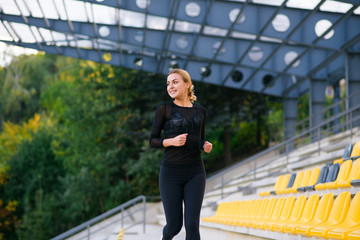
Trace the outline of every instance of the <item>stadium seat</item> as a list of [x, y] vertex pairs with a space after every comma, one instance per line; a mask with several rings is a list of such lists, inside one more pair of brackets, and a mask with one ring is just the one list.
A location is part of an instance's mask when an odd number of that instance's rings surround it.
[[228, 203], [224, 202], [223, 202], [219, 203], [219, 204], [215, 213], [215, 215], [208, 217], [203, 217], [202, 220], [205, 221], [210, 222], [214, 222], [214, 220], [218, 217], [219, 217], [224, 214], [226, 205]]
[[353, 145], [353, 146], [350, 157], [350, 159], [355, 160], [359, 158], [360, 158], [360, 141], [359, 141], [357, 142]]
[[[332, 182], [336, 180], [339, 170], [340, 166], [337, 162], [336, 164], [334, 164], [329, 167], [329, 171], [326, 178], [325, 183], [330, 182]], [[316, 184], [315, 186], [315, 190], [320, 190], [325, 188], [322, 188], [323, 184], [321, 182], [320, 184]]]
[[278, 191], [282, 190], [286, 188], [289, 182], [290, 176], [290, 174], [285, 174], [287, 175], [284, 175], [282, 180], [281, 183], [281, 184], [278, 189], [274, 189], [274, 191], [269, 192], [272, 194], [270, 195], [275, 195], [277, 191]]
[[304, 173], [305, 172], [301, 171], [296, 174], [295, 179], [293, 182], [292, 186], [282, 190], [280, 190], [276, 193], [278, 194], [286, 194], [290, 193], [297, 192], [297, 189], [300, 185], [304, 175]]
[[351, 170], [347, 179], [341, 180], [340, 179], [337, 183], [337, 187], [340, 188], [349, 188], [351, 187], [351, 183], [353, 180], [360, 179], [360, 159], [358, 159], [353, 162]]
[[[283, 207], [284, 208], [280, 209], [280, 213], [282, 214], [274, 216], [274, 218], [272, 217], [269, 222], [264, 222], [262, 226], [262, 229], [267, 230], [272, 230], [272, 226], [277, 223], [280, 222], [282, 222], [286, 220], [290, 217], [294, 204], [296, 199], [295, 196], [291, 196], [289, 197], [288, 197], [283, 205]], [[275, 209], [274, 212], [275, 214]]]
[[253, 205], [252, 210], [251, 210], [246, 218], [238, 219], [238, 221], [236, 221], [235, 226], [246, 227], [249, 222], [255, 219], [258, 214], [262, 204], [263, 204], [263, 202], [267, 200], [268, 202], [268, 198], [264, 199], [256, 199], [254, 204]]
[[281, 194], [282, 194], [282, 192], [289, 188], [291, 188], [293, 185], [297, 174], [296, 173], [292, 173], [289, 177], [288, 181], [284, 182], [281, 188], [277, 191], [275, 191], [275, 193], [276, 195]]
[[248, 220], [243, 223], [243, 226], [250, 227], [252, 227], [256, 222], [261, 221], [265, 213], [267, 206], [269, 202], [269, 198], [266, 198], [261, 200], [261, 203], [258, 210], [256, 214], [253, 218]]
[[307, 191], [314, 191], [315, 189], [315, 185], [320, 183], [324, 183], [326, 180], [329, 170], [329, 165], [325, 164], [321, 169], [319, 175], [315, 184], [313, 185], [306, 186], [305, 189]]
[[319, 196], [318, 194], [313, 194], [315, 195], [310, 196], [306, 202], [304, 209], [299, 220], [295, 221], [284, 226], [282, 229], [283, 232], [291, 233], [292, 234], [296, 234], [295, 232], [295, 228], [300, 225], [303, 224], [305, 224], [311, 221], [314, 217], [316, 210], [318, 206], [320, 197]]
[[331, 189], [335, 189], [338, 188], [338, 182], [344, 181], [348, 179], [351, 170], [352, 164], [352, 160], [347, 160], [342, 163], [336, 179], [336, 180], [332, 182], [328, 182], [321, 184], [316, 185], [315, 188], [317, 190]]
[[216, 212], [215, 215], [209, 217], [205, 217], [201, 219], [204, 221], [217, 223], [221, 223], [222, 221], [227, 219], [232, 215], [233, 211], [233, 210], [238, 203], [235, 201], [233, 202], [222, 202], [219, 204]]
[[348, 234], [348, 240], [360, 240], [360, 229], [358, 230], [353, 231]]
[[[305, 187], [309, 186], [313, 186], [315, 185], [320, 173], [320, 169], [318, 166], [311, 171], [311, 175], [309, 177], [307, 182], [306, 183], [306, 178], [304, 175], [303, 181], [301, 185], [297, 190], [299, 192], [304, 192], [306, 191]], [[306, 173], [305, 174], [306, 176]]]
[[243, 201], [243, 202], [240, 206], [240, 207], [236, 212], [235, 217], [231, 219], [228, 219], [225, 223], [225, 224], [230, 225], [236, 225], [237, 221], [239, 221], [239, 219], [243, 219], [246, 218], [249, 213], [250, 209], [251, 211], [252, 206], [255, 202], [255, 200], [245, 200], [247, 201]]
[[[280, 188], [284, 179], [284, 176], [286, 175], [280, 175], [277, 179], [275, 183], [273, 192], [280, 190]], [[265, 192], [260, 192], [259, 195], [264, 197], [266, 196], [270, 196], [272, 191], [263, 191]]]
[[314, 237], [321, 237], [326, 238], [326, 232], [333, 228], [333, 226], [342, 223], [345, 219], [349, 210], [351, 198], [351, 196], [350, 192], [343, 192], [337, 196], [334, 203], [329, 217], [328, 220], [321, 224], [315, 226], [309, 230], [308, 235]]
[[289, 217], [283, 221], [278, 222], [272, 225], [272, 230], [275, 231], [279, 231], [283, 232], [283, 228], [288, 225], [296, 223], [301, 218], [307, 199], [306, 195], [302, 195], [297, 198], [294, 204], [293, 208]]
[[353, 144], [349, 144], [345, 147], [344, 152], [342, 156], [342, 158], [337, 159], [333, 161], [333, 164], [340, 163], [338, 164], [342, 164], [344, 160], [349, 160], [352, 152], [353, 146]]
[[335, 226], [335, 228], [334, 228], [329, 231], [328, 231], [326, 236], [331, 239], [343, 239], [343, 240], [347, 239], [347, 237], [348, 233], [352, 232], [352, 231], [360, 229], [360, 192], [358, 192], [354, 197], [351, 202], [349, 210], [346, 218], [344, 222], [340, 224]]
[[342, 158], [338, 159], [337, 159], [333, 161], [333, 164], [337, 164], [336, 163], [342, 164], [344, 161], [344, 159]]
[[309, 230], [315, 226], [325, 222], [328, 218], [330, 214], [333, 204], [334, 200], [334, 196], [333, 193], [328, 193], [323, 196], [322, 196], [320, 200], [314, 217], [312, 221], [296, 226], [295, 231], [296, 234], [300, 234], [305, 236], [308, 235]]
[[[256, 222], [253, 226], [253, 228], [260, 229], [264, 229], [263, 226], [266, 223], [274, 222], [278, 220], [281, 214], [283, 208], [286, 201], [286, 197], [282, 197], [278, 199], [277, 200], [273, 210], [267, 210], [268, 214], [266, 213], [265, 212], [264, 219], [261, 221]], [[270, 207], [270, 202], [269, 205]]]
[[360, 187], [360, 179], [355, 180], [351, 181], [351, 186], [358, 187]]
[[248, 225], [251, 227], [256, 228], [255, 225], [261, 222], [269, 220], [272, 215], [273, 212], [277, 202], [277, 198], [276, 197], [272, 197], [274, 198], [269, 199], [268, 203], [262, 215], [262, 216], [257, 217], [257, 219], [250, 224]]
[[233, 201], [231, 202], [227, 202], [225, 211], [223, 215], [215, 219], [215, 222], [218, 223], [222, 224], [230, 219], [234, 218], [237, 206], [239, 205], [239, 201]]
[[258, 209], [260, 204], [261, 204], [261, 199], [252, 199], [254, 200], [249, 200], [249, 205], [248, 203], [247, 208], [242, 216], [238, 218], [233, 220], [230, 224], [229, 221], [227, 224], [235, 226], [243, 226], [243, 223], [248, 220], [251, 219], [256, 212], [256, 209]]
[[345, 147], [343, 155], [343, 158], [347, 158], [350, 157], [353, 149], [354, 144], [349, 144]]
[[228, 216], [219, 222], [220, 223], [225, 224], [229, 224], [233, 221], [234, 221], [240, 217], [242, 210], [243, 212], [244, 206], [246, 201], [242, 200], [243, 201], [237, 201], [238, 203], [234, 206], [231, 207], [233, 208], [232, 210], [233, 214]]

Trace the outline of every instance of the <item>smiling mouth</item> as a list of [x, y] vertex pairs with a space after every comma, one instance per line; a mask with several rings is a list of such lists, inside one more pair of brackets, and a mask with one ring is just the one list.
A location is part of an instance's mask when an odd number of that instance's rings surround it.
[[170, 91], [170, 94], [173, 94], [177, 91], [173, 90], [175, 91]]

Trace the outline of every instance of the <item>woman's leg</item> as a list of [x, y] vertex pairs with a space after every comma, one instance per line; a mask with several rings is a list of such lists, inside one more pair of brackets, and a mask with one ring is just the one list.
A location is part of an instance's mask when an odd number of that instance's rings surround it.
[[160, 172], [159, 182], [160, 190], [161, 197], [165, 213], [166, 220], [166, 224], [163, 230], [163, 240], [170, 240], [179, 233], [182, 227], [183, 222], [182, 201], [183, 197], [182, 184], [174, 173], [174, 170], [163, 167], [161, 167]]
[[186, 184], [184, 188], [184, 195], [185, 217], [186, 240], [200, 240], [199, 224], [200, 218], [200, 213], [202, 205], [204, 195], [206, 180], [205, 172], [201, 171], [196, 173]]

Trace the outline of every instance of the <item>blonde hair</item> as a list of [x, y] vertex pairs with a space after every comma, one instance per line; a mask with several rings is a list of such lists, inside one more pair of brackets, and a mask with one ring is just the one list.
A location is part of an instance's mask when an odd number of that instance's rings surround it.
[[168, 76], [175, 73], [180, 75], [183, 79], [185, 83], [190, 82], [191, 85], [189, 89], [188, 90], [188, 94], [190, 101], [190, 102], [194, 103], [197, 99], [196, 95], [194, 94], [195, 90], [194, 89], [194, 84], [193, 86], [191, 78], [189, 74], [186, 70], [176, 68], [176, 69], [171, 70], [168, 74]]

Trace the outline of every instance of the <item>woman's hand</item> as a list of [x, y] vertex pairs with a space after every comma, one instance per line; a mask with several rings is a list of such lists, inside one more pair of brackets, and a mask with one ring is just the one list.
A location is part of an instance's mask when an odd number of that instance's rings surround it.
[[188, 133], [184, 133], [186, 134], [182, 134], [175, 137], [174, 138], [166, 139], [163, 141], [163, 146], [166, 147], [173, 146], [177, 146], [177, 147], [185, 145]]
[[207, 140], [204, 144], [203, 148], [206, 153], [210, 153], [212, 149], [213, 145], [209, 142]]

